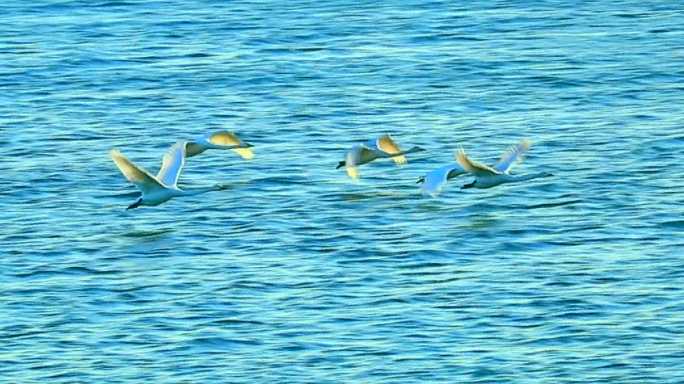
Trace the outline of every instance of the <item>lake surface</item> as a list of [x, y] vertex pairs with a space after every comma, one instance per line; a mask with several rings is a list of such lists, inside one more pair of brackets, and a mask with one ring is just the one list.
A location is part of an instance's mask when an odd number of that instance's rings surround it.
[[[0, 29], [0, 261], [0, 377], [7, 383], [507, 383], [684, 383], [684, 111], [684, 8], [679, 2], [500, 1], [469, 3], [426, 1], [9, 1], [3, 2]], [[174, 142], [225, 128], [255, 145], [255, 159], [246, 162], [230, 152], [211, 151], [189, 160], [180, 183], [188, 187], [227, 183], [231, 189], [126, 211], [137, 195], [107, 156], [113, 147], [156, 174], [162, 154]], [[471, 177], [455, 178], [437, 199], [420, 196], [416, 178], [451, 161], [460, 144], [475, 158], [491, 163], [505, 148], [524, 137], [535, 143], [516, 173], [550, 171], [556, 176], [484, 190], [459, 190]], [[428, 151], [408, 156], [410, 164], [400, 168], [383, 159], [360, 168], [362, 179], [355, 184], [336, 166], [350, 146], [387, 132], [405, 149], [418, 144]]]

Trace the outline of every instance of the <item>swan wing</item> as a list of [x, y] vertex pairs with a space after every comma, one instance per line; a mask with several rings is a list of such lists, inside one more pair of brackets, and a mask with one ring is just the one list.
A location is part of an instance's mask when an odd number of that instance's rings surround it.
[[421, 186], [422, 193], [435, 197], [439, 194], [446, 184], [452, 171], [463, 169], [457, 164], [451, 164], [449, 165], [443, 166], [429, 172], [425, 176], [424, 181]]
[[188, 141], [186, 144], [186, 157], [190, 157], [195, 156], [203, 152], [207, 149], [206, 146], [194, 141]]
[[460, 164], [456, 163], [444, 167], [448, 167], [447, 180], [449, 180], [456, 177], [461, 175], [467, 173]]
[[179, 141], [171, 147], [163, 157], [162, 161], [162, 165], [158, 174], [157, 175], [157, 179], [165, 185], [172, 187], [176, 187], [182, 170], [185, 163], [186, 151], [186, 142], [182, 141]]
[[358, 180], [360, 177], [358, 169], [358, 167], [354, 166], [347, 166], [346, 169], [348, 176], [355, 180]]
[[358, 153], [359, 161], [357, 164], [365, 164], [374, 160], [377, 159], [377, 153], [369, 147], [361, 145], [358, 149]]
[[347, 163], [356, 166], [368, 163], [378, 158], [376, 151], [362, 144], [358, 144], [353, 146], [348, 152], [345, 159]]
[[128, 159], [117, 149], [112, 149], [110, 152], [110, 156], [116, 165], [127, 180], [135, 185], [145, 194], [161, 189], [165, 189], [165, 187], [154, 177], [142, 168], [137, 166]]
[[362, 145], [354, 145], [347, 153], [346, 158], [345, 156], [346, 171], [349, 176], [354, 179], [359, 179], [358, 165], [364, 164], [363, 159], [364, 154], [371, 151], [366, 147]]
[[246, 143], [245, 143], [236, 135], [232, 132], [226, 131], [221, 131], [210, 134], [207, 139], [208, 142], [214, 145], [228, 147], [239, 155], [244, 159], [252, 159], [254, 156], [253, 152], [250, 148], [246, 147]]
[[478, 177], [489, 177], [501, 174], [499, 171], [486, 165], [470, 159], [466, 154], [464, 150], [460, 149], [456, 154], [456, 159], [458, 163], [465, 171], [474, 175]]
[[[376, 142], [376, 145], [379, 150], [388, 154], [393, 155], [401, 152], [400, 148], [392, 138], [387, 134], [386, 134], [379, 137]], [[403, 165], [407, 163], [406, 157], [402, 155], [391, 157], [397, 165]]]
[[528, 151], [532, 143], [526, 139], [515, 145], [510, 147], [507, 151], [503, 153], [500, 159], [493, 167], [493, 168], [502, 173], [506, 173], [516, 164], [522, 161], [524, 158], [525, 153]]

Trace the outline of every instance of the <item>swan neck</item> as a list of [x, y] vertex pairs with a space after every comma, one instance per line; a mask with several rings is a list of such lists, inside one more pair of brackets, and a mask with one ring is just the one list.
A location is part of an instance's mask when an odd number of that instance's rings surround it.
[[541, 173], [536, 173], [521, 175], [516, 177], [516, 181], [525, 181], [538, 178], [545, 177], [547, 174], [543, 172], [539, 172]]
[[213, 191], [221, 190], [222, 188], [218, 185], [214, 185], [216, 186], [187, 189], [182, 190], [182, 195], [186, 196], [190, 196], [202, 194]]
[[401, 151], [394, 153], [390, 154], [389, 157], [395, 157], [402, 156], [413, 153], [422, 151], [423, 150], [419, 147], [414, 147], [410, 149], [405, 151]]

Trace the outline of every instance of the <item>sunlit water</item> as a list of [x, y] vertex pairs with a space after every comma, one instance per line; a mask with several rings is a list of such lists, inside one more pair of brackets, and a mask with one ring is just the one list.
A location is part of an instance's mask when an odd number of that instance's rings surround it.
[[[680, 383], [684, 381], [684, 216], [684, 8], [676, 2], [497, 1], [472, 5], [426, 1], [293, 1], [15, 1], [3, 2], [0, 29], [0, 256], [0, 377], [7, 383], [222, 383], [419, 383], [424, 382], [515, 383]], [[155, 173], [164, 150], [177, 140], [221, 129], [233, 130], [255, 145], [255, 159], [246, 162], [229, 152], [209, 152], [189, 160], [180, 183], [189, 187], [228, 182], [230, 190], [170, 201], [160, 207], [124, 210], [137, 197], [106, 154], [116, 146], [134, 161]], [[453, 151], [462, 145], [476, 158], [489, 162], [524, 136], [535, 143], [518, 173], [550, 171], [555, 177], [485, 190], [459, 190], [469, 177], [454, 179], [438, 199], [422, 198], [414, 181], [425, 172], [452, 161]], [[429, 150], [409, 157], [409, 164], [401, 169], [385, 159], [361, 168], [362, 180], [353, 184], [337, 166], [348, 146], [389, 131], [405, 149], [417, 144]]]

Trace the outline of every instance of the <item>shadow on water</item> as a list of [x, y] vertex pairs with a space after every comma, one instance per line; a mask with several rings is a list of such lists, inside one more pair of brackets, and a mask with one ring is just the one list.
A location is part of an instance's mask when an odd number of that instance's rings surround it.
[[464, 223], [463, 227], [467, 228], [476, 229], [488, 229], [493, 227], [500, 223], [502, 219], [501, 216], [486, 213], [484, 214], [479, 214], [471, 216], [464, 218], [465, 223]]
[[372, 193], [338, 193], [340, 194], [335, 194], [334, 196], [348, 202], [352, 202], [361, 201], [378, 198], [380, 196], [379, 195]]
[[659, 224], [660, 228], [661, 227], [673, 229], [677, 229], [679, 230], [684, 229], [684, 220], [674, 220], [670, 221], [666, 221]]
[[142, 229], [140, 230], [133, 230], [123, 233], [122, 237], [126, 238], [135, 239], [147, 239], [152, 240], [163, 237], [167, 234], [175, 232], [170, 227], [165, 229], [147, 230]]
[[388, 188], [387, 190], [370, 192], [349, 192], [329, 194], [323, 197], [323, 200], [343, 200], [349, 202], [353, 202], [369, 200], [381, 200], [388, 199], [396, 201], [401, 201], [412, 200], [420, 196], [413, 192], [406, 192], [398, 190], [393, 191]]
[[527, 205], [523, 205], [513, 206], [511, 207], [517, 207], [527, 209], [538, 209], [558, 207], [562, 207], [562, 206], [578, 204], [583, 202], [584, 200], [576, 199], [574, 200], [561, 201], [557, 202], [543, 203]]
[[148, 229], [144, 228], [128, 228], [128, 230], [122, 231], [115, 242], [117, 244], [124, 247], [134, 255], [143, 255], [146, 257], [163, 257], [168, 255], [168, 250], [174, 247], [170, 244], [175, 244], [177, 236], [174, 229], [168, 227], [162, 228], [152, 228]]

